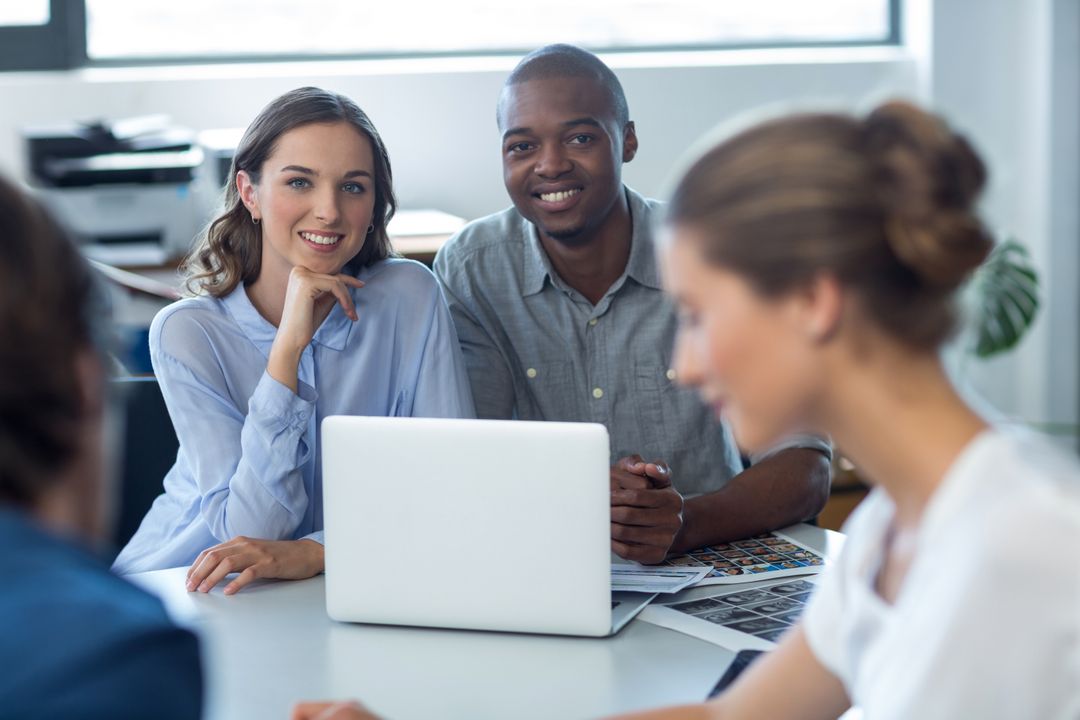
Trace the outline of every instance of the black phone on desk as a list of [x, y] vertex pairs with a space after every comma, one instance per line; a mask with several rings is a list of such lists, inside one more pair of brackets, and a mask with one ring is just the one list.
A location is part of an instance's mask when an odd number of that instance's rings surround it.
[[709, 693], [706, 699], [711, 699], [724, 692], [746, 668], [756, 659], [766, 651], [760, 650], [740, 650], [736, 655], [714, 687]]

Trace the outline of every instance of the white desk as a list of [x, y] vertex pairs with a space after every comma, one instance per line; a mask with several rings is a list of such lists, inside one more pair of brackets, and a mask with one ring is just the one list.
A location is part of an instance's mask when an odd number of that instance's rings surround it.
[[[717, 680], [731, 652], [700, 640], [635, 619], [614, 638], [591, 639], [343, 624], [331, 621], [325, 614], [324, 578], [260, 583], [227, 598], [218, 588], [208, 594], [188, 593], [184, 587], [184, 567], [131, 576], [134, 581], [162, 598], [174, 619], [193, 628], [202, 637], [208, 719], [285, 718], [293, 702], [303, 699], [360, 699], [374, 710], [394, 720], [456, 718], [584, 718], [661, 705], [702, 700]], [[837, 533], [803, 525], [786, 531], [831, 558], [836, 556], [844, 538]], [[684, 591], [685, 598], [716, 591], [716, 587]], [[433, 590], [432, 602], [438, 602], [438, 590]]]

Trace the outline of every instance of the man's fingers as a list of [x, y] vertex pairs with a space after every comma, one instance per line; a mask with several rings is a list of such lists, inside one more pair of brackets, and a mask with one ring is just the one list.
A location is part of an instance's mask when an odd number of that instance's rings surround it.
[[610, 477], [613, 483], [619, 488], [643, 490], [651, 487], [651, 480], [643, 475], [634, 473], [616, 466], [611, 469]]
[[643, 563], [654, 564], [664, 559], [681, 526], [682, 497], [669, 487], [662, 489], [622, 489], [611, 492], [611, 526], [612, 548], [622, 557]]
[[611, 469], [612, 481], [618, 481], [622, 487], [642, 488], [641, 482], [638, 477], [646, 478], [650, 486], [656, 488], [671, 487], [671, 474], [669, 465], [664, 461], [657, 459], [647, 462], [640, 455], [636, 454], [620, 458]]
[[612, 522], [610, 529], [612, 539], [630, 545], [642, 544], [643, 534], [636, 531], [640, 529], [634, 527]]
[[627, 555], [631, 550], [630, 546], [627, 544], [612, 538], [611, 543], [611, 550], [624, 559], [630, 559]]
[[644, 565], [657, 565], [663, 562], [667, 556], [665, 551], [655, 548], [647, 548], [643, 546], [631, 546], [631, 551], [626, 558]]
[[680, 525], [678, 515], [673, 508], [668, 509], [643, 508], [631, 506], [612, 506], [611, 511], [611, 521], [618, 524], [645, 527], [662, 527], [675, 529]]
[[658, 488], [662, 488], [671, 486], [671, 475], [669, 466], [665, 463], [661, 461], [656, 460], [652, 462], [644, 465], [644, 472], [651, 480], [654, 487]]
[[611, 492], [611, 506], [627, 506], [643, 508], [662, 508], [669, 507], [677, 512], [681, 511], [681, 497], [674, 491], [669, 488], [662, 489], [621, 489]]
[[644, 527], [611, 523], [611, 538], [630, 545], [641, 545], [659, 548], [666, 551], [675, 535], [672, 528], [649, 526]]
[[663, 561], [666, 556], [666, 550], [660, 548], [634, 544], [626, 543], [619, 540], [613, 539], [611, 545], [613, 551], [618, 555], [624, 559], [630, 560], [644, 564], [656, 564]]

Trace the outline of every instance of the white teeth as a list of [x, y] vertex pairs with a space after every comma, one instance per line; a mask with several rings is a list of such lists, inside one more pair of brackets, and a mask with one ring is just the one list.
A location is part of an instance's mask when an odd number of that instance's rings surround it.
[[300, 232], [301, 236], [307, 240], [316, 244], [325, 245], [329, 245], [336, 244], [342, 237], [338, 235], [327, 236], [306, 232]]
[[566, 191], [562, 191], [550, 193], [543, 193], [539, 195], [541, 199], [547, 202], [557, 202], [562, 201], [579, 193], [580, 189], [576, 188]]

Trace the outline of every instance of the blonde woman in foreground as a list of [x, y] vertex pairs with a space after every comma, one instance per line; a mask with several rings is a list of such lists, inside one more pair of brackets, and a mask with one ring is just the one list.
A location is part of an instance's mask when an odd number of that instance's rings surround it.
[[869, 718], [1080, 718], [1080, 564], [1062, 555], [1080, 544], [1080, 470], [1074, 460], [1039, 438], [992, 427], [964, 403], [948, 379], [938, 352], [955, 327], [954, 292], [992, 248], [990, 239], [973, 208], [985, 180], [984, 166], [970, 146], [938, 118], [905, 103], [888, 103], [862, 119], [838, 115], [800, 115], [759, 125], [709, 150], [682, 178], [670, 202], [667, 241], [661, 251], [666, 285], [679, 301], [683, 321], [675, 343], [679, 380], [694, 386], [730, 420], [741, 445], [753, 450], [796, 424], [829, 434], [875, 488], [844, 527], [849, 539], [838, 562], [824, 576], [800, 623], [715, 702], [638, 715], [667, 718], [835, 718], [854, 704]]

